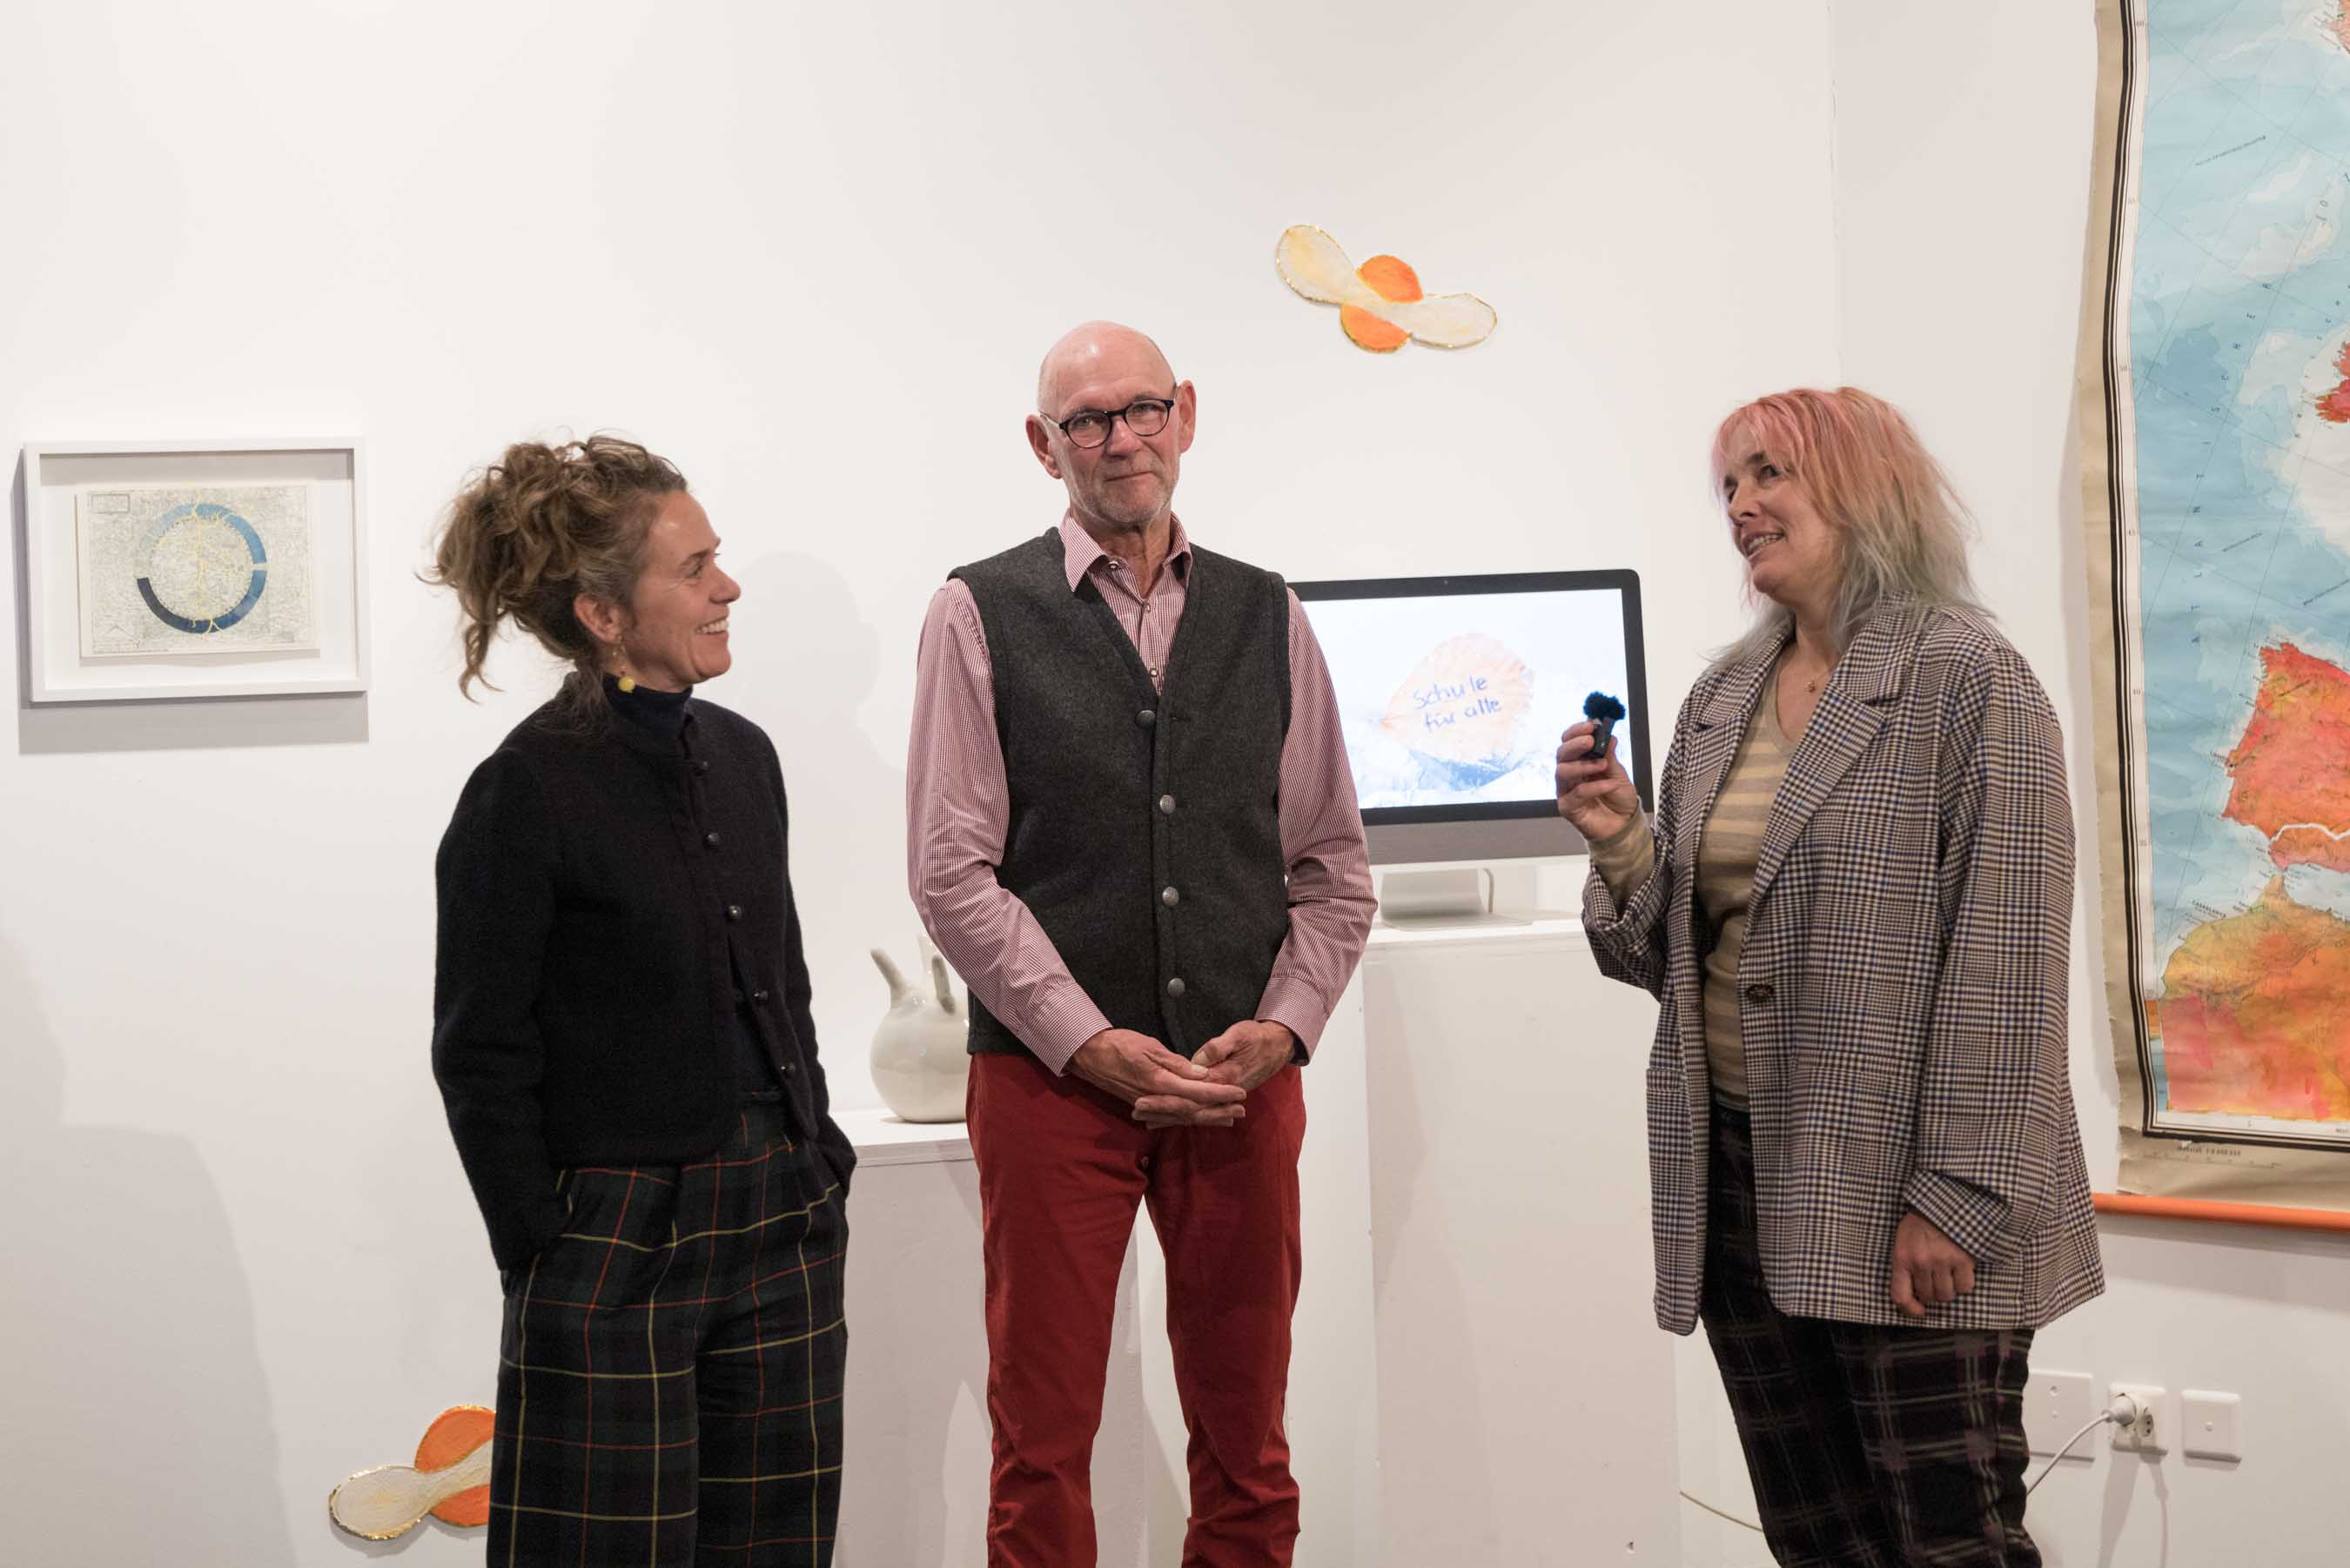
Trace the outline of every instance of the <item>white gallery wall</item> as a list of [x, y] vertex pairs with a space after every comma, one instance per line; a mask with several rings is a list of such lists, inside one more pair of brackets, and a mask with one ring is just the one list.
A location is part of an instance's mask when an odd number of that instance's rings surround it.
[[[527, 649], [501, 652], [502, 695], [460, 701], [452, 605], [413, 580], [436, 511], [469, 471], [516, 437], [619, 429], [676, 459], [708, 505], [747, 595], [735, 618], [736, 670], [709, 693], [766, 725], [785, 757], [825, 1053], [840, 1104], [876, 1103], [860, 1055], [885, 999], [864, 950], [914, 941], [901, 875], [902, 748], [920, 609], [947, 568], [1046, 527], [1058, 505], [1018, 434], [1038, 355], [1071, 322], [1107, 315], [1153, 328], [1201, 396], [1181, 510], [1200, 538], [1299, 577], [1630, 566], [1648, 584], [1651, 695], [1666, 715], [1737, 613], [1700, 467], [1711, 422], [1742, 394], [1838, 371], [1829, 11], [1823, 4], [1199, 5], [1180, 7], [270, 4], [213, 6], [17, 0], [0, 72], [0, 441], [354, 434], [367, 441], [373, 689], [366, 698], [17, 712], [0, 769], [0, 1045], [10, 1075], [0, 1329], [12, 1347], [0, 1561], [337, 1563], [360, 1554], [326, 1522], [325, 1491], [350, 1469], [404, 1459], [432, 1412], [492, 1394], [494, 1280], [427, 1073], [433, 846], [463, 776], [553, 681]], [[1474, 351], [1367, 357], [1274, 275], [1274, 240], [1299, 222], [1494, 303], [1502, 328]], [[474, 1539], [433, 1532], [392, 1550], [414, 1563], [470, 1561]]]

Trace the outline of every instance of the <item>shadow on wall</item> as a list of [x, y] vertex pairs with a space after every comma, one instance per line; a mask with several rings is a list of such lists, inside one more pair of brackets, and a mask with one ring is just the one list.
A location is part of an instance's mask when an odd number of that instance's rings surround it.
[[[256, 1342], [254, 1305], [217, 1186], [188, 1139], [135, 1128], [64, 1125], [65, 1056], [39, 1010], [32, 978], [16, 946], [0, 932], [0, 1045], [9, 1092], [0, 1097], [0, 1137], [25, 1179], [0, 1208], [0, 1254], [10, 1260], [0, 1292], [0, 1331], [23, 1353], [11, 1356], [7, 1420], [0, 1423], [0, 1464], [16, 1498], [39, 1501], [7, 1523], [16, 1560], [59, 1564], [232, 1563], [243, 1568], [291, 1568], [294, 1560], [270, 1395]], [[76, 1049], [168, 1049], [160, 1040], [79, 1044]]]
[[[895, 951], [908, 945], [920, 927], [905, 892], [902, 750], [885, 756], [864, 730], [858, 712], [876, 685], [881, 632], [861, 621], [851, 585], [833, 565], [807, 555], [777, 552], [757, 557], [739, 569], [745, 633], [733, 671], [711, 692], [723, 705], [735, 708], [769, 732], [781, 760], [793, 812], [793, 866], [823, 1050], [837, 1093], [867, 1081], [863, 1059], [887, 994], [878, 990], [868, 950], [877, 945]], [[879, 1102], [857, 1086], [849, 1105]], [[918, 622], [892, 631], [911, 640], [919, 632]], [[858, 1064], [844, 1075], [840, 1064], [854, 1058]]]

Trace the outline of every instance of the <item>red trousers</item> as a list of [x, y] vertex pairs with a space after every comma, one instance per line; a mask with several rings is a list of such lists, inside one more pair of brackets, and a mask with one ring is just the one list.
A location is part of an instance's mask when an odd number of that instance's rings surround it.
[[1191, 1503], [1182, 1568], [1272, 1568], [1291, 1563], [1299, 1510], [1283, 1417], [1301, 1263], [1298, 1161], [1305, 1119], [1299, 1069], [1287, 1066], [1248, 1097], [1246, 1116], [1233, 1127], [1148, 1129], [1111, 1097], [1019, 1054], [972, 1058], [967, 1119], [981, 1189], [993, 1452], [987, 1561], [991, 1568], [1093, 1568], [1097, 1555], [1088, 1470], [1102, 1409], [1117, 1284], [1138, 1205], [1147, 1202], [1167, 1261], [1168, 1325], [1177, 1386], [1186, 1422]]

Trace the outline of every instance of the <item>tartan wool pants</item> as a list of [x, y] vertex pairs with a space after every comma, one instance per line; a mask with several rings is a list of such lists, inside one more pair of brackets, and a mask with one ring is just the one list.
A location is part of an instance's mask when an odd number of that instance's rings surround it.
[[986, 1561], [990, 1568], [1093, 1568], [1098, 1558], [1089, 1462], [1101, 1416], [1118, 1282], [1138, 1209], [1147, 1205], [1166, 1259], [1167, 1326], [1186, 1428], [1191, 1506], [1180, 1568], [1278, 1568], [1292, 1562], [1300, 1513], [1284, 1423], [1293, 1316], [1301, 1278], [1299, 1162], [1306, 1117], [1299, 1069], [1286, 1066], [1248, 1096], [1246, 1116], [1233, 1127], [1147, 1128], [1107, 1095], [1024, 1055], [976, 1054], [972, 1061], [967, 1116], [981, 1191], [993, 1449]]
[[813, 1144], [793, 1135], [780, 1104], [744, 1105], [735, 1134], [707, 1158], [689, 1165], [583, 1166], [559, 1175], [569, 1223], [534, 1260], [507, 1276], [494, 1447], [487, 1560], [495, 1568], [600, 1568], [623, 1563], [659, 1568], [822, 1568], [830, 1563], [839, 1496], [846, 1333], [842, 1288], [847, 1231], [840, 1184]]
[[1714, 1110], [1709, 1222], [1700, 1315], [1724, 1382], [1772, 1552], [1783, 1568], [2039, 1568], [2043, 1558], [2023, 1528], [2027, 1444], [2022, 1423], [2030, 1330], [1929, 1330], [1793, 1317], [1779, 1311], [1766, 1292], [1757, 1244], [1752, 1149], [1748, 1117], [1719, 1105]]

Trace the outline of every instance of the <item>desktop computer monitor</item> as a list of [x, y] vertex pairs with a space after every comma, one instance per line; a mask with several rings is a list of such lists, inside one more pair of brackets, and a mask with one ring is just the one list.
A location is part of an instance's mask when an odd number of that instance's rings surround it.
[[1330, 670], [1357, 795], [1374, 863], [1478, 861], [1580, 854], [1585, 842], [1556, 813], [1555, 767], [1560, 732], [1583, 719], [1586, 695], [1600, 691], [1621, 701], [1627, 716], [1617, 723], [1617, 752], [1647, 806], [1653, 802], [1638, 576], [1629, 569], [1293, 583]]

